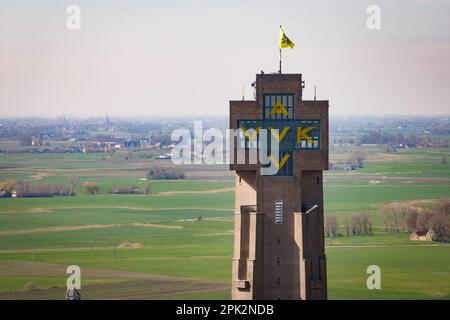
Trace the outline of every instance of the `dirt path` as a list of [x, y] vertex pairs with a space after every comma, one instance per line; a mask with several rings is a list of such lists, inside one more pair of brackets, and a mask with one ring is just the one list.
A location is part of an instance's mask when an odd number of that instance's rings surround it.
[[[43, 262], [37, 262], [25, 261], [21, 262], [0, 262], [0, 276], [32, 276], [37, 277], [41, 276], [50, 277], [67, 277], [66, 272], [66, 266]], [[132, 279], [163, 280], [181, 281], [192, 280], [188, 278], [156, 275], [152, 274], [125, 271], [108, 269], [88, 268], [82, 267], [82, 276], [88, 278], [111, 278]]]
[[169, 191], [157, 193], [160, 195], [167, 195], [186, 194], [212, 194], [217, 193], [230, 192], [234, 191], [234, 187], [232, 188], [212, 189], [208, 190], [198, 191]]
[[95, 224], [93, 225], [70, 226], [64, 226], [46, 227], [30, 229], [16, 230], [10, 230], [0, 231], [0, 235], [13, 235], [26, 234], [43, 233], [52, 232], [67, 231], [71, 231], [89, 229], [97, 229], [108, 228], [118, 226], [113, 224], [105, 225]]
[[173, 225], [152, 224], [142, 223], [131, 223], [129, 224], [104, 224], [106, 225], [98, 224], [89, 225], [71, 226], [58, 226], [35, 228], [31, 229], [13, 230], [8, 230], [0, 231], [0, 236], [9, 235], [31, 234], [38, 233], [58, 232], [65, 231], [73, 231], [91, 229], [102, 229], [106, 228], [126, 226], [141, 227], [169, 228], [170, 229], [183, 229], [183, 226]]
[[183, 226], [175, 225], [163, 225], [147, 223], [132, 223], [129, 225], [133, 226], [144, 227], [156, 227], [160, 228], [177, 229], [183, 229]]
[[10, 214], [33, 213], [49, 213], [55, 210], [76, 209], [122, 209], [140, 211], [167, 211], [188, 210], [211, 211], [232, 212], [232, 209], [220, 208], [211, 208], [193, 207], [175, 208], [145, 208], [141, 207], [121, 206], [107, 206], [99, 205], [97, 206], [73, 206], [67, 207], [63, 206], [49, 207], [37, 207], [28, 209], [20, 210], [16, 210], [0, 211], [0, 214]]
[[450, 250], [450, 244], [446, 244], [443, 243], [439, 244], [385, 244], [365, 245], [327, 245], [324, 247], [329, 248], [368, 248], [389, 247], [448, 247]]
[[432, 183], [441, 184], [450, 183], [450, 178], [431, 178], [409, 177], [400, 177], [384, 176], [383, 173], [377, 174], [370, 174], [354, 173], [346, 175], [336, 174], [334, 176], [332, 172], [325, 176], [325, 181], [342, 180], [347, 180], [351, 181], [358, 180], [365, 180], [372, 181], [387, 182], [410, 183]]

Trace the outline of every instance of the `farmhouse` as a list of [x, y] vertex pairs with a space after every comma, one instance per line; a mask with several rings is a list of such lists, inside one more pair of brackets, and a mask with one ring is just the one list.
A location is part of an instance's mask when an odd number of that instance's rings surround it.
[[431, 241], [433, 240], [434, 232], [432, 228], [428, 229], [430, 230], [417, 230], [412, 233], [410, 237], [410, 240], [421, 241]]

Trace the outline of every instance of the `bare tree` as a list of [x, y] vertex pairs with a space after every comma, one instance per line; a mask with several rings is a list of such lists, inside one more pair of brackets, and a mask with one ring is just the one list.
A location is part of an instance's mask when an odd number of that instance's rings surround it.
[[399, 204], [394, 204], [396, 205], [391, 205], [385, 209], [385, 212], [384, 212], [387, 225], [389, 226], [389, 230], [392, 232], [400, 232], [400, 224], [404, 222], [403, 221], [401, 217], [401, 210]]
[[354, 164], [356, 164], [359, 168], [363, 168], [364, 166], [364, 161], [367, 157], [367, 152], [364, 150], [352, 150], [350, 157], [350, 161]]
[[147, 195], [151, 194], [151, 185], [149, 181], [147, 180], [146, 180], [144, 189], [144, 193]]
[[404, 217], [406, 225], [407, 230], [408, 232], [412, 232], [416, 230], [417, 229], [418, 211], [416, 208], [411, 207], [410, 206], [406, 212], [406, 214]]
[[351, 227], [351, 223], [350, 219], [346, 217], [343, 222], [344, 228], [347, 236], [349, 236], [352, 229]]
[[361, 235], [362, 232], [361, 227], [361, 220], [359, 215], [353, 215], [352, 218], [352, 234], [355, 235]]
[[433, 212], [429, 210], [422, 210], [420, 214], [418, 216], [416, 228], [420, 230], [427, 230], [429, 229], [431, 225], [430, 224], [433, 214]]
[[440, 200], [434, 205], [433, 210], [433, 215], [430, 220], [430, 226], [434, 233], [434, 238], [433, 240], [449, 242], [450, 240], [450, 200]]
[[386, 233], [388, 232], [389, 228], [389, 216], [388, 212], [383, 212], [382, 215], [384, 227]]
[[330, 216], [326, 216], [325, 223], [325, 230], [326, 236], [329, 236], [336, 237], [338, 233], [337, 230], [338, 230], [338, 226], [336, 216], [332, 215], [328, 215]]
[[361, 227], [360, 227], [362, 235], [363, 234], [370, 234], [371, 232], [371, 224], [369, 220], [369, 218], [367, 214], [362, 214], [360, 217], [360, 221]]
[[75, 195], [76, 191], [76, 188], [79, 183], [79, 180], [75, 177], [72, 176], [68, 178], [70, 186], [70, 193], [73, 195]]

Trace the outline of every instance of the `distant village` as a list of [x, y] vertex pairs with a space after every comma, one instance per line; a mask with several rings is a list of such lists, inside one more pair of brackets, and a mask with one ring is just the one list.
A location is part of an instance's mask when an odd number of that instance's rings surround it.
[[[116, 153], [123, 154], [124, 158], [131, 157], [155, 159], [171, 159], [171, 151], [175, 144], [171, 139], [171, 132], [177, 128], [187, 128], [192, 130], [194, 118], [160, 118], [138, 119], [112, 118], [108, 115], [103, 118], [81, 119], [73, 119], [64, 117], [51, 119], [41, 118], [6, 118], [0, 119], [0, 138], [2, 142], [0, 152], [7, 153], [80, 153], [84, 154], [97, 153], [111, 154]], [[450, 130], [448, 116], [434, 117], [415, 116], [389, 117], [368, 117], [338, 117], [330, 119], [330, 148], [349, 147], [357, 147], [363, 145], [378, 145], [383, 146], [385, 152], [394, 153], [399, 149], [408, 148], [423, 148], [450, 147]], [[347, 160], [330, 162], [330, 170], [356, 170], [364, 166], [364, 161], [367, 155], [359, 151], [352, 151]], [[205, 128], [217, 128], [224, 133], [228, 125], [228, 119], [224, 117], [212, 117], [202, 119]]]
[[[123, 154], [125, 159], [132, 156], [140, 158], [157, 159], [171, 159], [171, 151], [175, 144], [171, 139], [171, 132], [178, 127], [191, 128], [193, 119], [189, 121], [182, 119], [150, 119], [146, 121], [129, 119], [119, 119], [111, 120], [107, 114], [104, 119], [66, 119], [65, 117], [56, 119], [0, 119], [0, 138], [2, 142], [0, 152], [5, 153], [78, 153], [86, 154], [97, 153], [111, 154], [116, 153]], [[223, 121], [212, 119], [205, 122], [209, 127], [217, 126], [224, 130]]]

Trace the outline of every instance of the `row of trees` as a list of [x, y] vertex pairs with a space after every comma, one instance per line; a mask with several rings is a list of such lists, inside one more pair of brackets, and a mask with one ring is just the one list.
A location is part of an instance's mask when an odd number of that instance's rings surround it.
[[108, 193], [113, 194], [151, 194], [151, 189], [150, 184], [147, 180], [142, 191], [141, 190], [138, 185], [129, 185], [115, 186], [111, 188], [108, 192]]
[[[384, 231], [393, 233], [423, 231], [433, 230], [434, 234], [433, 241], [450, 242], [450, 199], [437, 200], [430, 208], [420, 208], [406, 204], [394, 204], [384, 208], [380, 213], [382, 217], [384, 226]], [[367, 235], [373, 233], [373, 226], [369, 218], [368, 214], [357, 214], [346, 217], [338, 222], [337, 216], [329, 215], [325, 217], [324, 225], [325, 235], [329, 237], [336, 237], [342, 234], [347, 236], [354, 235]]]
[[[151, 194], [151, 189], [150, 184], [147, 180], [142, 191], [139, 187], [140, 186], [134, 185], [126, 185], [114, 186], [107, 192], [110, 194]], [[84, 191], [89, 194], [98, 194], [100, 190], [99, 186], [94, 182], [86, 182], [82, 184]]]
[[435, 241], [450, 241], [450, 200], [438, 200], [431, 208], [418, 208], [411, 205], [401, 204], [394, 204], [383, 210], [382, 214], [385, 232], [392, 232], [397, 233], [401, 232], [426, 231], [431, 229], [435, 232]]
[[[68, 178], [68, 185], [54, 184], [43, 183], [37, 184], [36, 183], [32, 184], [24, 181], [17, 181], [13, 179], [7, 179], [0, 182], [0, 197], [8, 198], [12, 196], [21, 197], [50, 197], [58, 195], [59, 196], [72, 196], [76, 195], [76, 190], [79, 183], [78, 179], [74, 178]], [[111, 194], [151, 194], [150, 182], [147, 180], [142, 191], [137, 185], [128, 185], [114, 186], [107, 192]], [[96, 182], [88, 181], [82, 184], [82, 187], [85, 193], [93, 195], [100, 193], [100, 187]]]
[[72, 196], [76, 194], [73, 191], [70, 186], [61, 185], [57, 184], [31, 184], [23, 181], [18, 182], [13, 179], [4, 181], [0, 185], [0, 189], [2, 192], [3, 197], [11, 197], [14, 193], [16, 197], [50, 197], [58, 195], [61, 196]]
[[[19, 182], [13, 179], [8, 179], [0, 182], [0, 197], [10, 197], [14, 194], [18, 197], [49, 197], [57, 195], [66, 196], [71, 196], [76, 195], [76, 189], [80, 182], [76, 177], [68, 177], [68, 185], [52, 184], [43, 184], [31, 183], [23, 181]], [[184, 179], [185, 177], [184, 171], [176, 168], [163, 168], [157, 167], [150, 170], [147, 174], [145, 184], [142, 190], [138, 185], [126, 185], [114, 186], [107, 192], [111, 194], [151, 194], [150, 180], [158, 180], [162, 179], [175, 180]], [[95, 182], [91, 181], [87, 181], [82, 184], [83, 191], [88, 194], [98, 194], [100, 191], [100, 186]]]
[[176, 168], [163, 168], [157, 167], [150, 170], [147, 175], [147, 180], [162, 180], [160, 179], [177, 180], [184, 179], [185, 177], [184, 171]]
[[435, 135], [423, 134], [419, 135], [413, 134], [403, 134], [397, 133], [393, 134], [380, 131], [382, 130], [372, 130], [371, 132], [355, 138], [354, 142], [356, 145], [367, 144], [375, 144], [410, 145], [424, 146], [435, 147], [448, 147], [450, 144], [450, 140], [448, 136], [444, 135]]
[[[343, 230], [346, 236], [355, 235], [363, 235], [372, 234], [372, 225], [367, 214], [356, 214], [349, 217], [345, 217], [342, 223], [344, 230]], [[325, 236], [337, 237], [340, 233], [339, 232], [339, 224], [335, 215], [330, 215], [326, 217], [324, 226], [325, 228]]]
[[51, 197], [56, 195], [63, 196], [75, 196], [75, 189], [78, 183], [77, 180], [70, 178], [69, 181], [69, 185], [54, 184], [48, 183], [32, 184], [28, 182], [24, 181], [19, 181], [12, 179], [7, 179], [0, 182], [0, 191], [3, 197], [10, 197], [14, 195], [17, 197]]

